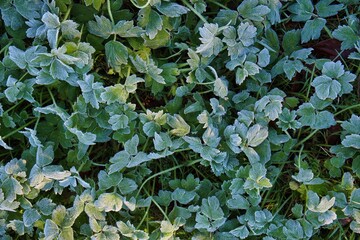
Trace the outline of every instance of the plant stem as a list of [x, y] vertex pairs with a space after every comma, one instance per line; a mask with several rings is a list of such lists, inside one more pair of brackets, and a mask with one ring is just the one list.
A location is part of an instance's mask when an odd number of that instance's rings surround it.
[[294, 148], [299, 146], [301, 145], [314, 136], [319, 130], [314, 130], [316, 131], [311, 132], [308, 136], [301, 141], [294, 145]]
[[34, 119], [29, 122], [25, 124], [11, 132], [6, 135], [2, 138], [3, 140], [11, 136], [19, 131], [35, 122], [36, 122], [37, 119]]
[[355, 104], [357, 105], [353, 105], [343, 109], [338, 112], [333, 115], [336, 116], [344, 112], [354, 108], [360, 108], [360, 104]]
[[208, 23], [208, 21], [195, 9], [193, 7], [187, 0], [182, 0], [183, 3], [196, 15], [200, 18], [200, 20], [204, 22], [204, 23]]
[[71, 4], [68, 8], [67, 13], [66, 11], [65, 15], [63, 19], [63, 21], [67, 20], [69, 16], [73, 5]]
[[8, 109], [6, 111], [5, 110], [3, 114], [7, 113], [19, 106], [24, 100], [25, 99], [22, 99], [18, 102], [16, 102], [18, 103], [12, 106]]
[[92, 165], [97, 166], [106, 167], [106, 164], [94, 163], [96, 162], [91, 161], [91, 163]]
[[331, 31], [327, 26], [324, 26], [324, 30], [325, 30], [329, 37], [329, 38], [333, 38]]
[[107, 8], [110, 19], [113, 24], [115, 24], [113, 16], [111, 10], [110, 0], [107, 0]]
[[[167, 221], [171, 222], [167, 215], [158, 203], [152, 198], [151, 199], [151, 200], [160, 211], [164, 216], [165, 217]], [[151, 196], [147, 190], [145, 188], [144, 190], [148, 196]]]
[[4, 52], [13, 42], [14, 41], [11, 41], [0, 50], [0, 54]]
[[179, 72], [183, 73], [184, 72], [189, 72], [193, 69], [191, 68], [182, 68], [184, 69], [179, 69]]
[[139, 98], [136, 92], [134, 95], [141, 108], [142, 108], [145, 113], [147, 109], [145, 107]]
[[208, 1], [214, 4], [227, 10], [230, 10], [230, 8], [229, 8], [215, 0], [210, 0]]
[[216, 82], [214, 81], [210, 82], [206, 82], [200, 83], [201, 82], [195, 84], [200, 85], [212, 85]]
[[311, 89], [311, 82], [313, 81], [315, 73], [315, 64], [312, 70], [311, 75], [311, 76], [309, 84], [306, 95], [306, 98], [309, 99], [309, 97]]
[[57, 106], [56, 101], [50, 89], [48, 88], [47, 88], [50, 96], [52, 100], [54, 105]]
[[147, 209], [143, 216], [143, 217], [140, 222], [136, 228], [138, 230], [143, 223], [147, 217], [150, 209], [150, 205], [148, 208], [147, 206]]
[[142, 9], [148, 6], [151, 2], [151, 0], [147, 0], [147, 2], [143, 5], [141, 6], [136, 3], [135, 2], [134, 0], [130, 0], [132, 4], [136, 7], [140, 9]]
[[177, 52], [176, 53], [165, 58], [158, 58], [161, 60], [167, 60], [179, 55], [184, 51], [182, 50], [181, 50]]
[[204, 159], [196, 159], [198, 160], [194, 160], [188, 163], [186, 163], [170, 168], [154, 174], [146, 179], [142, 184], [139, 189], [135, 197], [136, 199], [140, 193], [141, 190], [150, 179], [151, 181], [151, 179], [161, 175], [178, 169], [184, 167], [188, 167], [193, 165], [202, 161]]

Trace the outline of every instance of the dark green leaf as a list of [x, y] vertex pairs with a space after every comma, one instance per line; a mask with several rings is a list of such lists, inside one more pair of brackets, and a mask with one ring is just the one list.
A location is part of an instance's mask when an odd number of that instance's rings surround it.
[[126, 64], [127, 64], [128, 60], [128, 50], [126, 46], [125, 46], [121, 43], [117, 41], [110, 41], [106, 43], [105, 48], [105, 52], [107, 59], [108, 64], [116, 71], [119, 72], [121, 71], [121, 65]]

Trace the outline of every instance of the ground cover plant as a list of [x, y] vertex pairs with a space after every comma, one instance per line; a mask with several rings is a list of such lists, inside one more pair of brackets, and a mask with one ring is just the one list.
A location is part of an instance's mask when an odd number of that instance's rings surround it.
[[0, 61], [0, 239], [215, 239], [222, 240], [245, 239], [356, 239], [360, 231], [360, 191], [359, 187], [360, 165], [360, 4], [359, 0], [245, 0], [241, 1], [191, 0], [28, 0], [2, 0], [0, 4], [1, 16]]

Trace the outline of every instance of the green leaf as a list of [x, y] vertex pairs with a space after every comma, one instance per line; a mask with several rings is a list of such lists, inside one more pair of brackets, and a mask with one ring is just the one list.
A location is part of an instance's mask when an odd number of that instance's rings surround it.
[[292, 16], [293, 21], [298, 22], [305, 21], [309, 20], [312, 16], [313, 15], [314, 7], [311, 0], [296, 0], [296, 3], [293, 4], [288, 7], [288, 10], [295, 15]]
[[51, 62], [49, 74], [50, 72], [50, 74], [54, 79], [65, 80], [68, 78], [70, 73], [74, 73], [74, 72], [73, 68], [70, 67], [58, 59], [55, 59]]
[[27, 64], [26, 61], [25, 56], [25, 52], [13, 46], [10, 46], [9, 49], [9, 56], [12, 61], [21, 69], [25, 69]]
[[127, 92], [130, 93], [135, 93], [135, 92], [137, 88], [137, 84], [143, 82], [145, 82], [144, 79], [141, 78], [136, 76], [137, 75], [131, 75], [127, 77], [124, 85], [126, 89]]
[[47, 216], [51, 215], [53, 211], [56, 206], [56, 204], [52, 202], [52, 200], [48, 198], [44, 198], [40, 200], [36, 203], [36, 205], [40, 211], [43, 215]]
[[310, 190], [308, 193], [307, 207], [308, 207], [310, 211], [321, 213], [325, 213], [327, 211], [334, 205], [335, 201], [335, 197], [334, 197], [330, 199], [327, 197], [325, 197], [321, 198], [321, 201], [316, 193]]
[[167, 116], [167, 124], [171, 127], [173, 128], [170, 132], [174, 135], [181, 137], [187, 135], [190, 131], [190, 127], [180, 115], [176, 114], [174, 116], [168, 115]]
[[84, 210], [87, 215], [90, 219], [97, 220], [105, 220], [104, 213], [97, 207], [92, 203], [87, 203], [85, 206]]
[[[129, 194], [136, 190], [138, 187], [135, 181], [129, 178], [123, 178], [119, 184], [117, 186], [120, 191], [123, 195]], [[150, 205], [146, 204], [144, 205], [148, 206]], [[137, 204], [140, 206], [140, 203]], [[147, 199], [150, 200], [152, 199]]]
[[135, 59], [134, 58], [130, 56], [131, 61], [139, 72], [148, 74], [150, 77], [160, 84], [166, 84], [165, 79], [160, 75], [163, 71], [162, 69], [158, 68], [155, 64], [155, 62], [151, 59], [147, 62], [146, 62], [137, 55]]
[[351, 192], [350, 200], [350, 204], [357, 208], [359, 208], [360, 206], [360, 189], [356, 189]]
[[238, 68], [237, 67], [236, 74], [236, 83], [239, 85], [241, 85], [248, 76], [249, 75], [246, 69]]
[[42, 17], [42, 22], [44, 22], [47, 28], [52, 29], [59, 28], [60, 26], [60, 24], [59, 17], [55, 14], [48, 12], [46, 12]]
[[72, 40], [72, 39], [79, 38], [81, 37], [81, 33], [76, 29], [80, 26], [77, 23], [71, 20], [66, 20], [61, 23], [60, 27], [62, 35], [64, 38]]
[[282, 47], [287, 55], [289, 55], [293, 52], [300, 49], [301, 47], [299, 46], [301, 38], [301, 30], [297, 30], [293, 29], [295, 30], [288, 31], [284, 34], [282, 43]]
[[160, 135], [155, 132], [154, 134], [154, 138], [153, 140], [155, 149], [158, 151], [161, 151], [171, 146], [172, 145], [170, 137], [166, 134], [164, 133], [160, 133]]
[[[25, 234], [25, 227], [23, 221], [17, 220], [11, 220], [7, 225], [6, 227], [10, 230], [11, 229], [17, 233], [17, 234], [21, 236]], [[3, 239], [10, 240], [11, 238], [5, 235], [5, 230], [4, 226], [1, 227], [3, 228], [2, 233]], [[3, 226], [5, 222], [5, 218], [2, 222], [2, 224]]]
[[303, 228], [300, 223], [300, 222], [291, 219], [289, 220], [288, 220], [282, 230], [283, 232], [287, 238], [288, 239], [300, 239], [304, 237], [304, 233]]
[[148, 233], [145, 232], [140, 230], [136, 230], [136, 228], [128, 221], [125, 223], [121, 221], [118, 221], [116, 224], [121, 234], [124, 235], [124, 236], [132, 239], [145, 240], [149, 239]]
[[134, 25], [133, 21], [120, 21], [114, 26], [113, 31], [113, 32], [123, 38], [132, 37], [140, 37], [140, 35], [145, 31], [141, 28], [136, 26], [135, 28]]
[[2, 116], [2, 121], [5, 127], [10, 128], [14, 128], [16, 125], [13, 118], [10, 116], [9, 115], [7, 112], [4, 112]]
[[240, 5], [237, 7], [237, 11], [238, 11], [240, 16], [246, 19], [254, 21], [262, 21], [264, 20], [264, 16], [268, 14], [271, 10], [265, 5], [259, 5], [259, 1], [257, 0], [244, 0], [246, 1], [242, 1]]
[[220, 10], [217, 15], [214, 19], [214, 23], [216, 23], [220, 26], [224, 26], [230, 23], [230, 25], [235, 25], [238, 17], [238, 12], [233, 10], [229, 10], [221, 9]]
[[122, 103], [126, 103], [126, 101], [128, 98], [129, 94], [124, 85], [120, 84], [116, 84], [112, 86], [110, 86], [105, 88], [105, 91], [100, 94], [101, 99], [107, 103], [107, 104], [116, 103], [114, 102]]
[[3, 140], [1, 136], [0, 137], [0, 146], [1, 146], [5, 149], [9, 150], [13, 150], [13, 148], [12, 148], [6, 144], [4, 140]]
[[36, 209], [27, 209], [23, 214], [23, 220], [25, 227], [31, 227], [35, 222], [41, 218], [41, 216]]
[[252, 147], [255, 147], [261, 144], [268, 136], [268, 128], [266, 127], [264, 127], [259, 124], [255, 124], [254, 126], [250, 127], [246, 134], [247, 144], [248, 145]]
[[131, 138], [131, 139], [126, 142], [125, 141], [124, 147], [125, 151], [131, 155], [136, 155], [138, 153], [138, 149], [137, 149], [139, 142], [139, 138], [137, 134], [135, 135]]
[[338, 62], [328, 62], [324, 63], [322, 70], [322, 74], [327, 76], [331, 78], [338, 79], [343, 75], [344, 75], [345, 71], [344, 72], [344, 67], [340, 61], [336, 61]]
[[36, 164], [40, 167], [42, 167], [48, 165], [52, 162], [54, 158], [54, 154], [53, 147], [51, 144], [44, 149], [40, 145], [37, 149], [36, 156]]
[[112, 163], [109, 168], [109, 174], [116, 173], [114, 172], [119, 172], [124, 168], [126, 167], [130, 160], [130, 154], [125, 151], [121, 151], [117, 153], [114, 156], [109, 159], [109, 163], [110, 161]]
[[270, 95], [265, 96], [259, 100], [255, 103], [255, 110], [258, 112], [264, 112], [266, 117], [267, 117], [272, 121], [276, 120], [278, 118], [282, 111], [282, 107], [283, 97], [278, 95], [272, 95], [268, 94]]
[[88, 75], [84, 74], [83, 76], [83, 80], [77, 81], [81, 89], [83, 94], [82, 94], [84, 98], [86, 103], [90, 103], [94, 108], [99, 109], [100, 106], [99, 103], [101, 100], [100, 96], [104, 89], [101, 82], [95, 82], [94, 79], [95, 81], [94, 75]]
[[109, 19], [103, 16], [99, 17], [100, 16], [95, 16], [95, 18], [96, 22], [92, 21], [89, 21], [88, 26], [88, 28], [89, 32], [97, 36], [101, 37], [105, 39], [109, 38], [112, 33], [112, 28], [113, 28], [112, 24]]
[[346, 139], [343, 139], [341, 143], [346, 147], [352, 147], [358, 149], [360, 149], [360, 135], [358, 134], [350, 134], [352, 135], [348, 135], [344, 138]]
[[111, 116], [108, 122], [111, 124], [112, 128], [112, 130], [117, 131], [115, 130], [123, 129], [127, 128], [129, 124], [129, 119], [126, 115], [122, 114], [120, 115], [116, 114], [112, 116]]
[[162, 29], [163, 25], [163, 21], [160, 15], [149, 6], [146, 7], [141, 9], [138, 15], [138, 22], [141, 27], [145, 28], [146, 32], [146, 34], [150, 39], [154, 39], [157, 33]]
[[260, 71], [260, 67], [254, 63], [249, 61], [246, 61], [244, 64], [244, 69], [247, 71], [248, 75], [252, 76], [258, 74]]
[[31, 146], [36, 147], [41, 147], [43, 146], [40, 141], [37, 137], [36, 134], [38, 133], [34, 130], [29, 128], [25, 128], [25, 131], [18, 131], [21, 133], [26, 137], [27, 137], [31, 145]]
[[102, 170], [101, 170], [98, 175], [98, 185], [101, 190], [106, 190], [114, 186], [116, 186], [122, 181], [123, 177], [121, 173], [120, 172], [116, 172], [109, 174], [106, 172]]
[[241, 195], [237, 194], [233, 196], [232, 197], [232, 198], [227, 200], [226, 205], [231, 209], [241, 209], [245, 210], [249, 209], [250, 205], [247, 199]]
[[59, 235], [60, 231], [59, 227], [53, 221], [49, 219], [47, 219], [45, 223], [44, 231], [45, 239], [57, 239], [55, 238]]
[[313, 20], [308, 20], [305, 24], [301, 32], [301, 43], [305, 43], [311, 40], [315, 40], [319, 38], [321, 33], [321, 30], [325, 27], [326, 21], [325, 19], [321, 18], [317, 18]]
[[360, 176], [360, 156], [356, 157], [354, 160], [353, 158], [352, 165], [352, 169], [354, 173], [358, 176]]
[[295, 75], [296, 72], [300, 73], [304, 68], [304, 66], [302, 62], [298, 60], [293, 61], [289, 60], [287, 60], [283, 63], [281, 64], [284, 66], [282, 66], [284, 73], [285, 71], [286, 77], [290, 80], [292, 80]]
[[99, 10], [101, 6], [101, 4], [105, 2], [105, 0], [85, 0], [85, 5], [88, 6], [93, 5], [94, 8], [99, 11]]
[[19, 12], [23, 17], [27, 19], [40, 18], [40, 14], [39, 13], [41, 9], [42, 5], [43, 4], [35, 1], [27, 1], [15, 0], [14, 3], [13, 3], [16, 8], [17, 12]]
[[322, 100], [326, 100], [328, 98], [333, 99], [337, 98], [337, 97], [341, 90], [341, 84], [337, 81], [332, 79], [332, 78], [323, 75], [323, 76], [316, 77], [311, 84], [311, 86], [315, 87], [315, 91], [317, 96]]
[[290, 56], [290, 58], [292, 58], [296, 60], [307, 60], [313, 49], [314, 48], [304, 48], [293, 52]]
[[353, 113], [351, 117], [348, 121], [344, 121], [341, 125], [341, 126], [346, 134], [359, 134], [360, 132], [360, 117], [354, 114]]
[[223, 218], [224, 214], [220, 206], [220, 203], [218, 199], [214, 196], [213, 196], [206, 199], [202, 199], [201, 212], [203, 214], [210, 219], [211, 219], [215, 220]]
[[[343, 175], [341, 183], [341, 187], [345, 190], [350, 190], [350, 191], [354, 189], [354, 179], [350, 172], [345, 172]], [[354, 159], [353, 163], [354, 162], [359, 159]], [[336, 199], [337, 201], [339, 200], [337, 199]]]
[[132, 157], [127, 166], [127, 168], [135, 167], [138, 166], [143, 163], [151, 160], [152, 159], [148, 156], [149, 155], [143, 152], [139, 152], [133, 157]]
[[2, 9], [1, 8], [1, 12], [2, 18], [5, 24], [5, 26], [9, 27], [14, 30], [17, 30], [21, 28], [24, 24], [24, 20], [22, 17], [16, 10], [13, 6], [10, 6], [10, 7]]
[[169, 17], [179, 17], [184, 14], [186, 14], [189, 10], [189, 9], [183, 6], [176, 3], [170, 2], [161, 2], [161, 4], [160, 5], [156, 5], [156, 8], [163, 14]]
[[80, 142], [86, 145], [93, 145], [95, 144], [96, 136], [95, 134], [89, 132], [85, 132], [85, 133], [75, 128], [68, 128], [69, 131], [76, 135], [79, 141]]
[[11, 76], [9, 76], [6, 83], [7, 89], [4, 91], [5, 95], [10, 102], [14, 102], [18, 100], [19, 99], [25, 99], [29, 102], [31, 103], [35, 101], [35, 100], [32, 95], [33, 89], [34, 91], [33, 86], [35, 83], [35, 79], [28, 79], [23, 82], [19, 81]]
[[213, 196], [206, 199], [202, 199], [201, 212], [196, 213], [196, 221], [195, 228], [200, 229], [205, 229], [210, 232], [213, 232], [225, 223], [226, 219], [224, 216], [224, 213], [220, 206], [219, 200], [214, 196]]
[[249, 177], [246, 181], [244, 185], [244, 189], [257, 189], [268, 188], [272, 187], [272, 185], [269, 180], [270, 179], [266, 178], [266, 173], [267, 171], [263, 164], [259, 163], [254, 163], [252, 167], [249, 172]]
[[74, 236], [73, 236], [74, 234], [73, 229], [70, 227], [64, 227], [63, 229], [62, 227], [61, 233], [59, 235], [59, 239], [61, 239], [74, 240]]
[[354, 31], [350, 26], [345, 26], [340, 26], [335, 30], [334, 30], [332, 34], [334, 38], [339, 40], [342, 41], [341, 46], [341, 50], [344, 50], [353, 48], [358, 40], [360, 39], [359, 34]]
[[337, 15], [339, 11], [343, 9], [344, 5], [342, 4], [330, 4], [334, 2], [334, 0], [321, 0], [323, 1], [319, 1], [315, 6], [317, 13], [320, 17], [324, 18], [332, 16]]
[[298, 120], [301, 122], [302, 126], [309, 126], [314, 129], [325, 129], [336, 124], [336, 122], [333, 114], [327, 111], [316, 111], [314, 106], [310, 103], [303, 103], [299, 108], [297, 112], [297, 114], [302, 117]]
[[219, 132], [217, 128], [216, 129], [213, 125], [209, 125], [205, 132], [204, 133], [202, 137], [203, 140], [205, 144], [213, 148], [216, 148], [218, 145], [221, 139], [221, 138], [217, 136], [219, 136]]
[[58, 165], [50, 165], [43, 167], [42, 172], [46, 178], [52, 179], [55, 180], [61, 180], [65, 179], [71, 175], [72, 174], [68, 171], [64, 171], [62, 166]]
[[195, 192], [191, 191], [187, 191], [183, 189], [179, 188], [178, 188], [173, 192], [172, 192], [171, 196], [172, 200], [177, 201], [181, 204], [188, 204], [194, 199], [197, 194]]
[[107, 58], [107, 61], [110, 67], [112, 67], [116, 72], [120, 72], [121, 70], [121, 65], [127, 64], [128, 60], [128, 50], [126, 46], [125, 47], [122, 43], [113, 40], [108, 42], [105, 45], [105, 54]]
[[245, 225], [238, 227], [230, 231], [230, 232], [233, 236], [238, 237], [241, 239], [246, 239], [249, 235], [250, 232], [249, 231]]
[[270, 57], [269, 50], [266, 48], [265, 48], [259, 52], [258, 57], [258, 65], [261, 67], [266, 67], [270, 62]]
[[123, 203], [120, 195], [116, 193], [104, 193], [99, 196], [98, 200], [95, 201], [94, 204], [96, 207], [106, 212], [114, 211], [117, 212], [121, 210]]
[[216, 36], [221, 32], [219, 31], [223, 30], [217, 26], [219, 25], [210, 23], [212, 24], [205, 23], [203, 27], [199, 29], [201, 45], [197, 47], [196, 52], [196, 53], [200, 53], [202, 56], [206, 57], [215, 56], [219, 54], [223, 46], [222, 40]]
[[159, 204], [162, 206], [164, 206], [168, 207], [172, 201], [172, 193], [171, 191], [161, 190], [160, 190], [158, 194], [158, 196], [154, 196], [154, 200]]
[[11, 201], [5, 200], [0, 203], [0, 210], [5, 211], [13, 212], [17, 212], [16, 210], [20, 205], [20, 203], [16, 201]]
[[[255, 38], [257, 34], [257, 29], [255, 26], [251, 25], [247, 22], [240, 24], [237, 30], [238, 37], [242, 44], [246, 47], [251, 46], [255, 41], [254, 37]], [[247, 1], [243, 1], [243, 3], [245, 2]], [[247, 2], [249, 2], [248, 0]]]
[[214, 93], [215, 95], [221, 97], [219, 98], [227, 99], [228, 91], [228, 81], [224, 78], [218, 78], [218, 76], [215, 80], [214, 85]]
[[57, 48], [57, 44], [58, 42], [60, 29], [58, 28], [54, 29], [48, 29], [47, 32], [47, 37], [49, 44], [52, 49], [56, 49]]
[[308, 182], [312, 180], [314, 176], [314, 175], [311, 169], [306, 169], [300, 168], [299, 173], [297, 175], [293, 175], [292, 178], [299, 182]]

